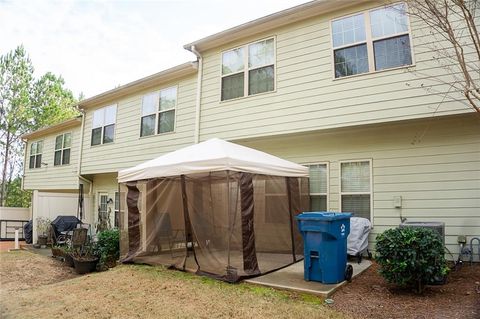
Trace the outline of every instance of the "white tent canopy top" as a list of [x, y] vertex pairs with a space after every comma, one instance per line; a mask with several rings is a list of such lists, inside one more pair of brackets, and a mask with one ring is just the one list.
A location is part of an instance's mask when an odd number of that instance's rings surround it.
[[307, 167], [285, 160], [263, 152], [216, 138], [213, 138], [201, 143], [192, 145], [164, 155], [131, 168], [121, 170], [118, 174], [118, 182], [122, 183], [132, 181], [142, 180], [160, 177], [167, 177], [192, 174], [215, 172], [228, 170], [275, 176], [298, 177], [309, 177], [309, 170]]

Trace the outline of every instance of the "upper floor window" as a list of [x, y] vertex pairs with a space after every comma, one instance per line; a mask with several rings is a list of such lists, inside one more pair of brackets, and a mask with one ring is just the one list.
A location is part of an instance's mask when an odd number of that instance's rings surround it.
[[411, 52], [408, 21], [405, 4], [400, 3], [388, 7], [384, 7], [342, 18], [332, 21], [332, 38], [335, 74], [336, 78], [357, 74], [382, 70], [412, 64]]
[[326, 163], [322, 164], [308, 165], [309, 169], [309, 173], [310, 205], [312, 211], [327, 211], [328, 207], [328, 167]]
[[177, 103], [177, 87], [172, 87], [163, 89], [158, 92], [151, 93], [144, 96], [142, 102], [142, 108], [141, 129], [140, 136], [146, 136], [169, 132], [173, 132], [175, 128], [175, 111]]
[[96, 145], [110, 143], [114, 141], [116, 115], [117, 105], [112, 105], [110, 106], [104, 107], [95, 111], [93, 115], [92, 133], [91, 140], [91, 146]]
[[71, 133], [66, 133], [56, 137], [55, 144], [54, 162], [54, 166], [71, 164], [70, 163], [70, 159], [71, 141]]
[[30, 150], [29, 169], [35, 168], [39, 168], [41, 167], [42, 159], [43, 141], [39, 141], [31, 143]]
[[238, 48], [228, 51], [222, 53], [222, 78], [221, 99], [222, 101], [265, 92], [273, 91], [275, 87], [275, 56], [274, 39], [270, 38], [257, 42], [248, 44]]

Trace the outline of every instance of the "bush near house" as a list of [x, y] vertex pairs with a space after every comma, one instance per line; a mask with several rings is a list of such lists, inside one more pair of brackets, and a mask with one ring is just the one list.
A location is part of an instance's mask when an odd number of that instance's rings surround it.
[[100, 232], [97, 236], [98, 240], [95, 246], [96, 254], [100, 259], [100, 264], [102, 268], [109, 267], [113, 267], [119, 258], [120, 249], [119, 244], [119, 229], [108, 229]]
[[433, 283], [440, 278], [444, 278], [449, 269], [444, 256], [444, 248], [441, 239], [437, 233], [430, 229], [405, 227], [407, 228], [400, 228], [390, 229], [377, 236], [377, 241], [376, 246], [377, 254], [376, 258], [381, 268], [379, 272], [388, 282], [396, 284], [403, 287], [410, 287], [415, 288], [416, 292], [422, 293], [425, 285]]

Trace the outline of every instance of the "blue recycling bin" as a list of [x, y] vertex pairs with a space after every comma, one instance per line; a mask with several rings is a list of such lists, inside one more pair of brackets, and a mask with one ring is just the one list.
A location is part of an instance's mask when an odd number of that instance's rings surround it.
[[352, 267], [347, 268], [347, 240], [350, 230], [350, 221], [351, 213], [319, 212], [306, 212], [296, 216], [299, 228], [304, 240], [304, 279], [307, 281], [318, 281], [327, 284], [335, 284], [351, 278]]

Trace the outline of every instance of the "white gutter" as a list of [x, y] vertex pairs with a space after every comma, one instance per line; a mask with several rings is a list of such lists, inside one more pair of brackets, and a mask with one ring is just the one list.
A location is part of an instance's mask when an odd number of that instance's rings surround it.
[[26, 171], [27, 161], [28, 144], [28, 140], [23, 139], [21, 140], [25, 143], [24, 160], [23, 171], [21, 185], [21, 190], [24, 191], [24, 180]]
[[89, 184], [89, 195], [91, 195], [93, 186], [91, 181], [81, 176], [81, 166], [83, 150], [83, 139], [84, 135], [85, 115], [85, 111], [81, 109], [79, 109], [82, 115], [82, 119], [80, 133], [79, 151], [77, 169], [77, 174], [78, 178]]
[[200, 53], [196, 50], [194, 45], [192, 45], [189, 50], [197, 56], [198, 64], [197, 86], [196, 99], [195, 120], [194, 143], [198, 145], [200, 138], [200, 122], [201, 100], [202, 78], [203, 68], [203, 59]]

